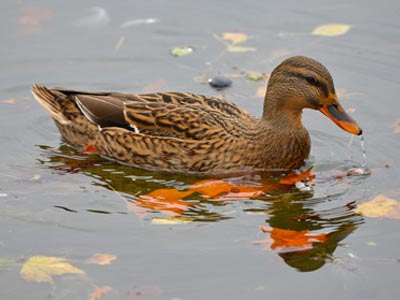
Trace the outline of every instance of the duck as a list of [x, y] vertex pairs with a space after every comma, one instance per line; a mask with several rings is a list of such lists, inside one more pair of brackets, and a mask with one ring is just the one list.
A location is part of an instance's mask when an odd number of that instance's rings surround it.
[[77, 148], [92, 148], [101, 155], [126, 165], [147, 170], [183, 173], [223, 173], [244, 170], [296, 170], [302, 167], [309, 155], [311, 145], [309, 133], [302, 123], [302, 109], [311, 109], [320, 111], [342, 129], [352, 134], [360, 135], [362, 130], [355, 120], [347, 114], [337, 97], [332, 77], [328, 70], [318, 61], [304, 56], [294, 56], [286, 59], [275, 68], [269, 77], [265, 96], [262, 117], [256, 117], [230, 101], [213, 97], [184, 92], [163, 92], [140, 94], [130, 94], [111, 92], [89, 92], [58, 88], [49, 88], [35, 84], [31, 88], [35, 98], [52, 117], [65, 142]]

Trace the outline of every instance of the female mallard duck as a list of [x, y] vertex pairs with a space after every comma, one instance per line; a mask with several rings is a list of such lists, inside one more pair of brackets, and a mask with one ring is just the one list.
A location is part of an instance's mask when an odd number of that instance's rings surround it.
[[208, 172], [217, 173], [227, 171], [278, 169], [296, 169], [302, 166], [310, 151], [310, 138], [301, 121], [302, 109], [307, 108], [319, 110], [340, 127], [350, 133], [359, 135], [362, 131], [355, 121], [346, 113], [337, 99], [331, 75], [323, 65], [313, 59], [297, 56], [285, 60], [271, 73], [264, 102], [263, 114], [261, 118], [257, 118], [234, 104], [217, 98], [186, 93], [159, 93], [135, 95], [116, 93], [92, 93], [61, 89], [48, 89], [42, 86], [34, 85], [32, 89], [33, 94], [38, 101], [52, 116], [66, 142], [77, 147], [93, 146], [103, 155], [133, 166], [150, 170], [180, 172]]

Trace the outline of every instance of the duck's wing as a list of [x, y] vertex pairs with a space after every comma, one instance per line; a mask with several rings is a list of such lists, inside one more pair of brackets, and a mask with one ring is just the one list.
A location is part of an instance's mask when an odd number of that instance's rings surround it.
[[155, 93], [135, 95], [125, 95], [127, 104], [131, 101], [136, 102], [161, 103], [187, 106], [188, 105], [195, 107], [199, 107], [206, 110], [213, 111], [222, 115], [230, 118], [234, 117], [243, 119], [244, 118], [254, 118], [253, 116], [233, 103], [232, 102], [214, 97], [190, 93], [164, 92], [166, 93]]
[[176, 137], [199, 140], [206, 138], [211, 138], [223, 134], [230, 136], [240, 136], [249, 124], [254, 124], [256, 118], [229, 101], [188, 93], [159, 93], [136, 95], [116, 93], [93, 93], [59, 89], [52, 89], [51, 91], [63, 94], [74, 101], [84, 116], [90, 121], [102, 127], [120, 127], [131, 130], [139, 129], [140, 132], [151, 135]]

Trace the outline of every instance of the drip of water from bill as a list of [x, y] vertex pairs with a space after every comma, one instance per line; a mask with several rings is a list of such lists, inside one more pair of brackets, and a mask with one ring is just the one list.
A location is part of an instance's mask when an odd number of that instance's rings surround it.
[[[367, 163], [367, 156], [365, 147], [365, 143], [364, 136], [362, 135], [360, 135], [360, 144], [362, 152], [363, 160], [360, 167], [358, 168], [352, 168], [349, 170], [348, 171], [347, 175], [351, 176], [352, 175], [368, 175], [372, 172], [366, 167]], [[349, 143], [348, 146], [349, 148], [352, 144], [354, 139], [354, 135], [352, 135]]]

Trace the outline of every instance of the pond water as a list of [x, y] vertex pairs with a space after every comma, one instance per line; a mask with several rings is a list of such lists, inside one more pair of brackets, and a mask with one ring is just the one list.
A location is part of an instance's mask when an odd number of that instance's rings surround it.
[[[95, 1], [5, 0], [1, 2], [0, 35], [0, 123], [0, 293], [1, 299], [139, 299], [306, 299], [317, 296], [323, 299], [395, 299], [400, 291], [397, 281], [400, 274], [400, 221], [394, 217], [373, 218], [357, 214], [357, 206], [380, 195], [399, 200], [400, 103], [398, 99], [400, 56], [400, 4], [396, 1], [248, 1]], [[308, 187], [283, 184], [280, 178], [261, 178], [255, 175], [245, 175], [216, 180], [211, 190], [221, 189], [224, 193], [217, 195], [193, 190], [193, 184], [210, 179], [145, 171], [122, 166], [93, 155], [87, 156], [64, 144], [52, 120], [29, 92], [32, 83], [88, 90], [138, 93], [156, 91], [185, 91], [228, 98], [257, 116], [261, 115], [263, 98], [259, 95], [265, 86], [265, 80], [252, 81], [245, 78], [248, 72], [269, 73], [285, 58], [293, 55], [305, 55], [321, 61], [332, 73], [342, 103], [363, 128], [367, 153], [367, 167], [372, 171], [370, 176], [346, 176], [347, 170], [362, 165], [363, 157], [358, 136], [349, 144], [352, 138], [318, 112], [306, 110], [303, 120], [312, 137], [312, 153], [310, 159], [316, 177]], [[30, 278], [20, 270], [34, 256], [58, 257], [86, 273], [52, 276], [53, 283], [38, 283], [39, 276], [36, 268]], [[318, 26], [332, 23], [351, 24], [351, 29], [343, 35], [330, 37], [309, 34]], [[221, 38], [226, 32], [246, 34], [248, 40], [236, 45], [251, 48], [241, 52], [228, 52]], [[214, 89], [203, 80], [220, 74], [232, 80], [232, 86], [221, 91]], [[106, 254], [115, 258], [109, 265], [91, 264], [87, 259], [98, 253]], [[169, 50], [189, 45], [195, 50], [187, 56], [173, 57]], [[170, 192], [165, 201], [146, 195], [165, 194], [165, 188]]]

